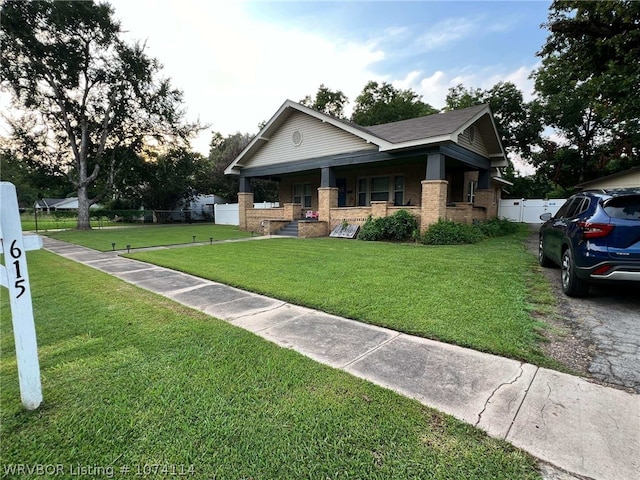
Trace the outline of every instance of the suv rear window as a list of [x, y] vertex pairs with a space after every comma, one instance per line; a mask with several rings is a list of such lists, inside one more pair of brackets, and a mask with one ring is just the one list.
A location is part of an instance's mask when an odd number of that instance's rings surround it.
[[613, 198], [605, 202], [604, 207], [605, 212], [611, 217], [615, 218], [635, 220], [640, 220], [640, 196], [627, 196], [623, 197]]

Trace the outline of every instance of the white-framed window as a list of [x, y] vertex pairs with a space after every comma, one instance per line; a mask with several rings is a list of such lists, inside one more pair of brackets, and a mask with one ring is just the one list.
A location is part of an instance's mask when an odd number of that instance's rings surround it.
[[359, 178], [357, 183], [358, 187], [357, 194], [358, 202], [358, 206], [368, 206], [373, 201], [393, 201], [395, 205], [403, 205], [404, 201], [404, 175], [386, 175], [388, 176], [364, 177]]
[[476, 202], [475, 201], [475, 193], [478, 187], [478, 182], [476, 181], [470, 181], [468, 182], [467, 195], [467, 202], [472, 203]]
[[310, 182], [303, 184], [294, 184], [293, 189], [292, 202], [294, 203], [301, 204], [305, 208], [311, 208], [311, 203], [312, 199], [311, 192], [312, 191]]

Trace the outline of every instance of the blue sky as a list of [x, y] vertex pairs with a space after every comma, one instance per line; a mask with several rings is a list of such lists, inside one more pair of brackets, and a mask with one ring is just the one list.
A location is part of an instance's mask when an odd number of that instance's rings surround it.
[[350, 100], [346, 110], [349, 115], [355, 99], [368, 81], [388, 82], [399, 88], [410, 88], [422, 96], [424, 101], [437, 108], [443, 107], [448, 89], [460, 83], [468, 87], [489, 88], [499, 81], [511, 81], [521, 89], [528, 101], [532, 94], [532, 83], [528, 77], [540, 61], [535, 55], [544, 43], [548, 32], [539, 26], [546, 21], [551, 1], [367, 1], [315, 2], [305, 1], [109, 0], [129, 39], [146, 42], [148, 53], [164, 64], [163, 75], [171, 78], [174, 86], [183, 90], [187, 117], [211, 126], [191, 143], [197, 151], [207, 155], [212, 130], [226, 135], [238, 132], [256, 134], [258, 124], [269, 119], [286, 99], [298, 101], [308, 95], [314, 95], [321, 83], [333, 90], [342, 90]]

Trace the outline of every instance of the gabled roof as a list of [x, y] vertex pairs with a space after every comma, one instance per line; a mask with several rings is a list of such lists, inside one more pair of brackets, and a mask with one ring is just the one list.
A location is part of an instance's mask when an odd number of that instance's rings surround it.
[[67, 200], [66, 198], [41, 198], [43, 199], [39, 199], [36, 203], [36, 206], [40, 208], [51, 208], [58, 204]]
[[640, 166], [636, 167], [633, 167], [629, 169], [612, 174], [581, 183], [576, 185], [576, 188], [583, 189], [588, 189], [590, 185], [626, 176], [640, 171]]
[[478, 113], [484, 113], [487, 109], [486, 104], [473, 107], [436, 114], [374, 126], [367, 127], [365, 128], [377, 136], [395, 144], [403, 143], [411, 141], [447, 136], [451, 135], [457, 132], [462, 126], [466, 126], [474, 120]]
[[301, 112], [341, 129], [377, 146], [380, 152], [391, 152], [408, 148], [429, 146], [449, 141], [457, 143], [459, 135], [467, 128], [477, 122], [480, 129], [490, 143], [491, 157], [506, 158], [488, 105], [481, 105], [390, 123], [367, 127], [363, 127], [345, 120], [339, 119], [291, 101], [287, 99], [252, 141], [225, 170], [226, 174], [239, 173], [238, 166], [243, 166], [245, 161], [250, 159], [261, 147], [265, 145], [282, 124], [295, 112]]

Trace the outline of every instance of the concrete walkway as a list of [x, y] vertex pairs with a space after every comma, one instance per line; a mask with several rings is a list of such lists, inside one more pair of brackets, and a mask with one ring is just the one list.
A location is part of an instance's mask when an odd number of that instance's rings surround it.
[[640, 476], [640, 396], [591, 383], [584, 379], [513, 360], [408, 335], [319, 312], [167, 269], [120, 257], [117, 252], [99, 252], [44, 237], [44, 249], [97, 269], [253, 332], [281, 346], [293, 349], [309, 357], [410, 397], [482, 429], [490, 435], [507, 441], [540, 459], [571, 474], [543, 468], [546, 478], [577, 478], [572, 475], [604, 480], [637, 480]]

